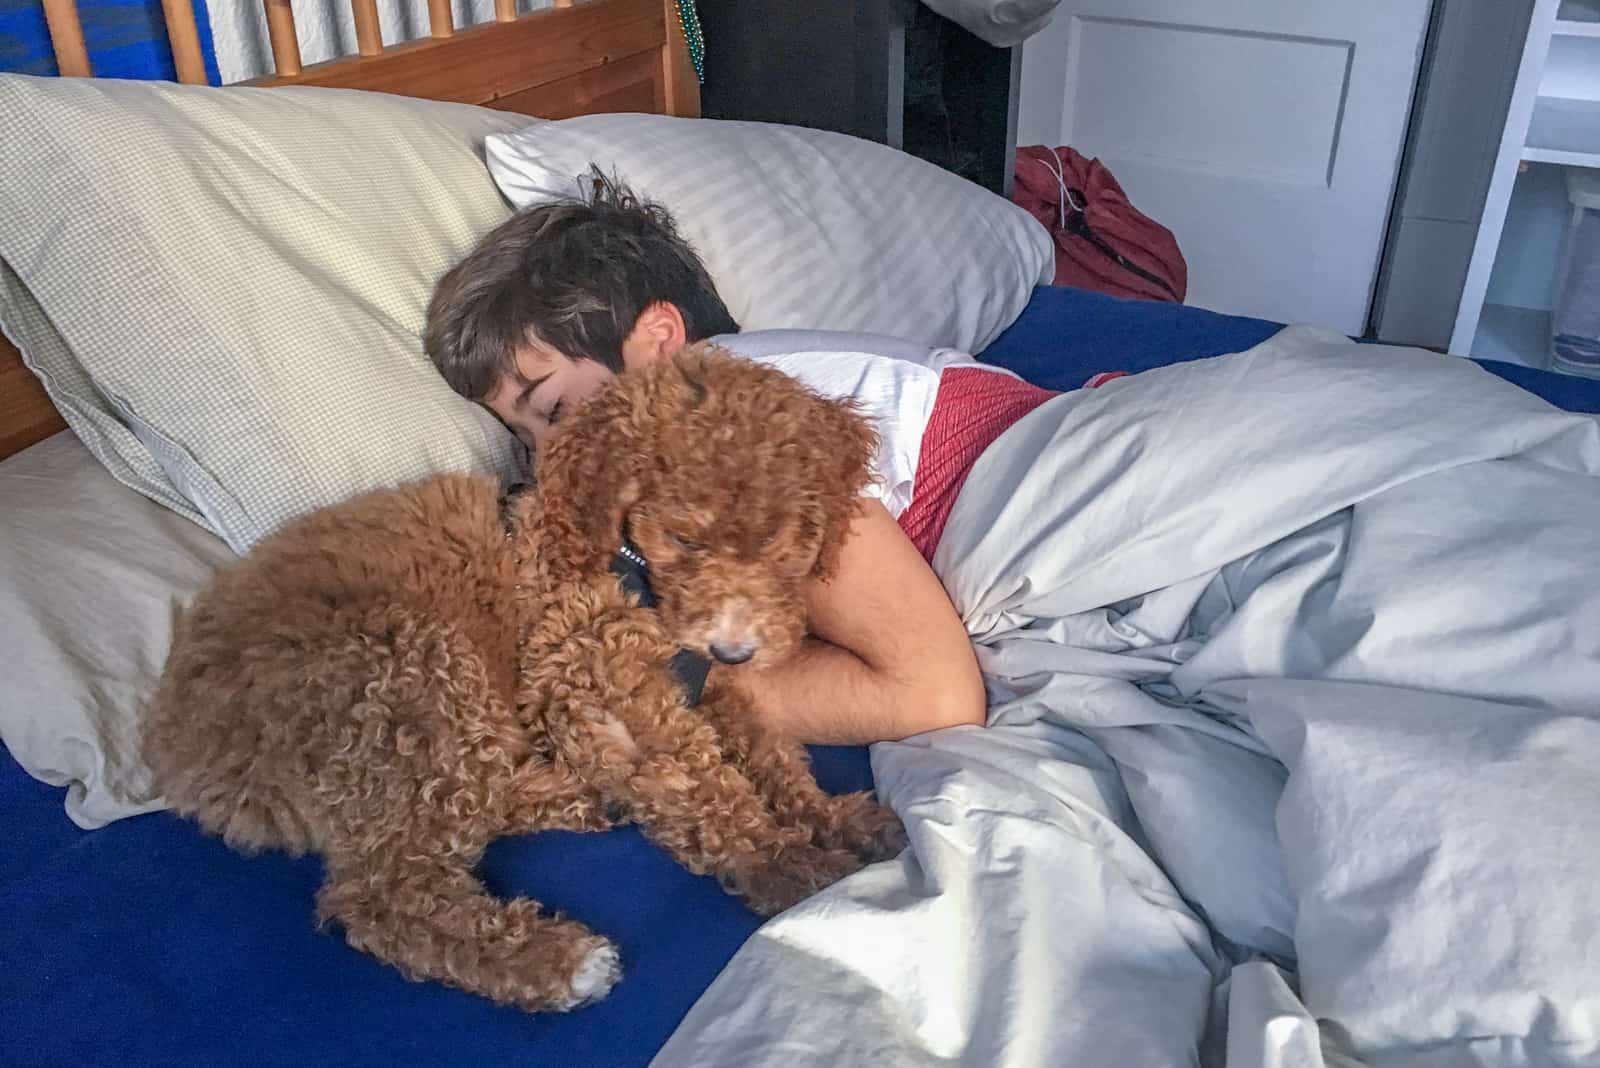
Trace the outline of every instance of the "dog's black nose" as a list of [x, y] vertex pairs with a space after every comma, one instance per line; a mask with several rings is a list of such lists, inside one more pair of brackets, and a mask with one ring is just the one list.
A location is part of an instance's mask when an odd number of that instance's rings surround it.
[[709, 649], [713, 657], [720, 662], [727, 665], [735, 665], [744, 663], [750, 660], [756, 651], [756, 645], [750, 641], [728, 642], [714, 642], [710, 643]]

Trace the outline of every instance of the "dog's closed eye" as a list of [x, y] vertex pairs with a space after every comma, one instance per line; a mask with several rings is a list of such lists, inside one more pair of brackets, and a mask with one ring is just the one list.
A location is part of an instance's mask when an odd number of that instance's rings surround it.
[[676, 546], [686, 552], [694, 553], [702, 551], [704, 547], [698, 542], [686, 538], [674, 533], [671, 537]]

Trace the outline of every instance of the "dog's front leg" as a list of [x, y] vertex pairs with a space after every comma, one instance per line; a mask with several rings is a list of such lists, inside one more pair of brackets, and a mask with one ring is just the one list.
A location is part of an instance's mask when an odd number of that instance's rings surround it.
[[[704, 718], [685, 706], [677, 683], [665, 666], [673, 648], [654, 633], [653, 624], [633, 625], [625, 613], [599, 624], [594, 634], [573, 639], [540, 662], [541, 690], [549, 695], [545, 720], [561, 759], [605, 796], [626, 805], [630, 819], [691, 872], [712, 875], [763, 915], [781, 911], [862, 866], [854, 852], [815, 845], [810, 827], [783, 825], [754, 784], [724, 757], [720, 736]], [[616, 656], [620, 648], [633, 655]]]
[[714, 733], [692, 716], [685, 725], [700, 728], [692, 738], [674, 732], [669, 746], [652, 747], [626, 785], [633, 816], [648, 836], [692, 871], [715, 875], [728, 890], [743, 898], [754, 911], [765, 915], [776, 914], [863, 866], [854, 852], [815, 845], [810, 828], [782, 823], [750, 780], [723, 759]]
[[605, 796], [597, 785], [584, 781], [565, 761], [529, 760], [513, 777], [507, 796], [505, 834], [516, 835], [555, 830], [574, 832], [595, 832], [611, 830], [627, 818], [626, 806]]
[[720, 736], [724, 758], [735, 765], [762, 794], [782, 824], [806, 829], [814, 842], [825, 849], [848, 849], [869, 863], [897, 856], [908, 842], [899, 817], [866, 791], [834, 796], [826, 793], [816, 781], [803, 745], [764, 726], [748, 698], [734, 686], [713, 677], [698, 709]]

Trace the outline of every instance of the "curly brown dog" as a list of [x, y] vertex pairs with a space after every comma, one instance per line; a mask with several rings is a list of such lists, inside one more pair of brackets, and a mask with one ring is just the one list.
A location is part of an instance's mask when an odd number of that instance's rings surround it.
[[[295, 521], [215, 579], [187, 610], [146, 720], [145, 754], [170, 804], [240, 850], [318, 851], [327, 863], [318, 916], [343, 926], [349, 942], [419, 979], [435, 979], [529, 1010], [566, 1010], [605, 995], [618, 977], [618, 952], [605, 938], [528, 900], [490, 897], [472, 871], [493, 838], [548, 829], [599, 830], [630, 820], [692, 872], [712, 874], [759, 913], [773, 913], [904, 844], [896, 817], [862, 794], [830, 798], [814, 783], [803, 747], [767, 730], [718, 666], [694, 708], [667, 664], [681, 648], [758, 665], [785, 657], [805, 635], [801, 583], [829, 575], [867, 473], [875, 438], [849, 405], [819, 398], [779, 372], [702, 348], [644, 372], [621, 377], [578, 411], [538, 459], [538, 491], [503, 501], [493, 480], [448, 476], [354, 500]], [[658, 609], [642, 608], [607, 569], [626, 534], [647, 558]]]

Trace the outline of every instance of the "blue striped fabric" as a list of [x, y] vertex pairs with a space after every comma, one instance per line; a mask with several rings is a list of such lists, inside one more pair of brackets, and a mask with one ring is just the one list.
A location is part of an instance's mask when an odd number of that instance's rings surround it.
[[[172, 55], [168, 46], [160, 0], [79, 0], [78, 9], [94, 74], [100, 77], [171, 79], [175, 77]], [[57, 72], [40, 0], [0, 0], [0, 71], [51, 76]], [[206, 0], [193, 0], [208, 78], [213, 85], [219, 82]]]

